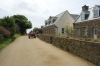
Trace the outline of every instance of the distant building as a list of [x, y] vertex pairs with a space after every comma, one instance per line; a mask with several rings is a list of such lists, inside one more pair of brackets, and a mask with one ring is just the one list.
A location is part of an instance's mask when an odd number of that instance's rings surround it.
[[49, 19], [45, 20], [45, 26], [42, 28], [43, 32], [42, 30], [43, 34], [54, 35], [58, 34], [62, 35], [66, 35], [66, 34], [65, 30], [66, 32], [65, 27], [66, 25], [69, 21], [69, 25], [72, 26], [73, 26], [73, 24], [75, 20], [78, 16], [79, 15], [74, 14], [70, 14], [67, 10], [61, 13], [56, 16], [50, 16]]
[[100, 38], [100, 5], [95, 5], [94, 7], [90, 8], [89, 7], [89, 6], [84, 5], [82, 8], [82, 10], [79, 17], [75, 20], [74, 24], [74, 28], [77, 29], [77, 36], [81, 37], [94, 38], [95, 39]]

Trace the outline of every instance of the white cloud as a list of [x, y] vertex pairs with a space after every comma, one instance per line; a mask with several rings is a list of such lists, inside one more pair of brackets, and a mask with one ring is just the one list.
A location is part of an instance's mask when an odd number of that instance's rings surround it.
[[54, 16], [66, 10], [68, 10], [70, 13], [75, 14], [80, 14], [81, 10], [81, 7], [86, 4], [87, 5], [91, 8], [92, 7], [95, 5], [99, 5], [100, 0], [99, 2], [99, 0], [74, 0], [76, 1], [72, 0], [0, 0], [0, 18], [3, 18], [5, 16], [11, 16], [16, 14], [20, 14], [24, 15], [32, 22], [33, 28], [36, 27], [41, 27], [41, 25], [44, 25], [44, 21], [47, 19], [48, 19], [49, 16]]

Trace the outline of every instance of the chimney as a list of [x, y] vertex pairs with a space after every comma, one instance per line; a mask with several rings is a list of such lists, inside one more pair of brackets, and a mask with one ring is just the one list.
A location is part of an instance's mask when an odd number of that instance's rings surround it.
[[50, 15], [49, 19], [53, 18], [51, 17]]
[[89, 7], [89, 6], [84, 5], [82, 8], [82, 11], [88, 11]]

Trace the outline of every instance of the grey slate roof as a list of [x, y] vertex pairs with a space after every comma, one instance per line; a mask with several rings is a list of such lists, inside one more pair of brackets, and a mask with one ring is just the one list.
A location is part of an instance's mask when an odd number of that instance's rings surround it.
[[55, 16], [56, 17], [57, 17], [56, 21], [52, 24], [52, 23], [48, 25], [45, 26], [49, 26], [57, 23], [66, 12], [68, 12], [71, 17], [75, 20], [79, 15], [74, 14], [70, 14], [68, 11], [68, 10], [65, 11]]
[[100, 5], [94, 5], [97, 6], [100, 10]]
[[[59, 21], [61, 17], [65, 14], [67, 10], [55, 16], [56, 18], [57, 16], [57, 18], [55, 22], [45, 26], [45, 27], [48, 26], [53, 25]], [[47, 20], [46, 19], [46, 21], [47, 21]]]
[[94, 15], [93, 10], [95, 6], [96, 6], [100, 9], [100, 5], [96, 5], [88, 10], [89, 11], [89, 15], [88, 19], [84, 20], [81, 20], [81, 13], [84, 11], [81, 11], [80, 16], [76, 19], [74, 23], [86, 22], [87, 21], [91, 20], [100, 19], [100, 16], [95, 18], [94, 19]]
[[74, 14], [70, 14], [74, 20], [80, 15], [78, 15]]

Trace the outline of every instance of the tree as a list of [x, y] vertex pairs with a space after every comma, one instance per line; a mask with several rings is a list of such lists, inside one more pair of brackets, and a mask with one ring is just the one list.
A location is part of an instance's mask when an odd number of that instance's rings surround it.
[[5, 27], [5, 28], [11, 32], [11, 36], [13, 36], [16, 32], [16, 28], [17, 30], [16, 25], [14, 19], [12, 17], [6, 16], [8, 17], [4, 17], [1, 21], [1, 26]]
[[2, 19], [0, 19], [0, 27], [2, 24]]
[[11, 36], [12, 36], [16, 33], [25, 34], [26, 33], [26, 29], [28, 29], [32, 27], [32, 25], [30, 21], [28, 21], [28, 19], [23, 15], [14, 15], [12, 16], [8, 17], [10, 16], [3, 17], [5, 18], [0, 19], [0, 26], [4, 26], [3, 27], [11, 32]]
[[32, 25], [30, 21], [28, 21], [28, 19], [23, 15], [13, 15], [15, 16], [11, 16], [15, 19], [15, 22], [18, 26], [19, 27], [19, 31], [21, 34], [25, 34], [26, 33], [26, 29], [32, 28]]
[[70, 35], [72, 26], [69, 25], [69, 23], [68, 21], [65, 27], [65, 29], [68, 37]]
[[42, 33], [42, 29], [40, 28], [35, 27], [33, 30], [33, 31], [38, 33]]
[[65, 29], [66, 29], [67, 36], [71, 36], [75, 38], [76, 34], [76, 29], [75, 29], [71, 26], [69, 25], [69, 21], [66, 25]]

